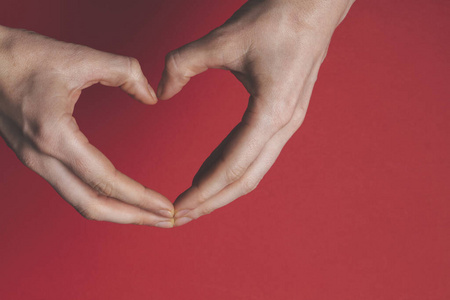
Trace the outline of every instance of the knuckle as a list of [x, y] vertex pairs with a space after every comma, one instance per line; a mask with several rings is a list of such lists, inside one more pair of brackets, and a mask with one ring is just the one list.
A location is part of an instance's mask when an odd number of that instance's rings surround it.
[[102, 220], [101, 215], [97, 209], [92, 205], [85, 205], [77, 208], [76, 208], [79, 213], [87, 220], [100, 221]]
[[146, 219], [143, 212], [141, 211], [135, 218], [135, 220], [133, 222], [134, 225], [145, 225], [147, 224]]
[[50, 154], [56, 147], [58, 130], [58, 126], [54, 126], [53, 122], [38, 121], [31, 125], [29, 125], [30, 129], [28, 135], [33, 142], [40, 151]]
[[276, 129], [280, 129], [287, 125], [288, 124], [290, 120], [290, 116], [288, 114], [284, 113], [279, 115], [273, 116], [272, 117], [270, 120], [271, 125]]
[[202, 204], [202, 203], [206, 202], [207, 198], [208, 199], [204, 193], [204, 191], [196, 185], [195, 186], [195, 190], [196, 196], [198, 203]]
[[56, 155], [60, 145], [68, 135], [72, 137], [78, 127], [77, 128], [76, 122], [72, 115], [68, 114], [64, 114], [59, 118], [48, 118], [44, 120], [37, 120], [26, 125], [24, 132], [34, 143], [38, 150], [44, 153], [52, 155]]
[[113, 194], [115, 189], [113, 181], [109, 179], [105, 179], [101, 181], [94, 184], [93, 185], [93, 189], [106, 196], [107, 197], [112, 197]]
[[211, 214], [215, 209], [213, 207], [209, 206], [206, 206], [201, 209], [201, 214], [202, 216]]
[[173, 75], [181, 73], [182, 76], [186, 75], [180, 72], [179, 65], [179, 51], [177, 50], [173, 50], [166, 55], [165, 63], [167, 72], [171, 75]]
[[233, 182], [237, 180], [244, 174], [245, 170], [246, 169], [238, 165], [235, 166], [232, 166], [227, 168], [226, 171], [225, 176], [226, 174], [226, 179], [229, 183]]
[[193, 70], [191, 65], [190, 67], [188, 61], [186, 64], [186, 61], [182, 59], [182, 54], [181, 54], [183, 50], [177, 49], [168, 53], [166, 57], [166, 70], [167, 74], [171, 76], [176, 78], [184, 84], [188, 82], [191, 77], [198, 73]]
[[273, 100], [273, 98], [269, 96], [269, 99], [261, 98], [256, 101], [258, 107], [256, 108], [253, 116], [263, 127], [267, 127], [268, 130], [273, 131], [273, 130], [278, 131], [289, 123], [290, 123], [294, 113], [297, 100], [295, 97], [284, 98], [280, 100]]
[[91, 186], [96, 186], [96, 182], [91, 183], [89, 180], [94, 176], [94, 172], [91, 165], [89, 163], [84, 157], [76, 155], [75, 156], [71, 155], [70, 160], [71, 166], [81, 174], [85, 174], [84, 175], [87, 179], [87, 183], [93, 185]]
[[34, 153], [27, 147], [23, 146], [22, 145], [18, 151], [18, 157], [22, 163], [26, 166], [31, 169], [35, 169], [36, 164], [37, 162]]
[[244, 195], [249, 193], [256, 189], [260, 181], [261, 180], [250, 178], [243, 179], [241, 184]]
[[151, 204], [149, 201], [149, 200], [151, 197], [147, 188], [142, 185], [139, 184], [139, 190], [137, 190], [138, 194], [137, 198], [136, 199], [136, 204], [138, 207], [146, 209], [151, 208]]
[[142, 70], [139, 62], [136, 58], [132, 57], [127, 57], [129, 69], [129, 73], [132, 78], [136, 80], [139, 80], [142, 74]]
[[296, 130], [302, 125], [306, 115], [306, 110], [302, 108], [298, 108], [296, 112], [293, 115], [291, 121], [293, 128]]
[[272, 124], [277, 128], [282, 128], [288, 124], [291, 120], [293, 116], [294, 106], [294, 101], [289, 100], [287, 101], [278, 101], [273, 107], [270, 115], [271, 117], [270, 119]]

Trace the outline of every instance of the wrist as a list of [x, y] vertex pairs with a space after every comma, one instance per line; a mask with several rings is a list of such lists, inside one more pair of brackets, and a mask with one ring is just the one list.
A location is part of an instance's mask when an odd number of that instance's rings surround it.
[[352, 5], [357, 0], [265, 0], [272, 5], [280, 7], [284, 7], [284, 10], [293, 17], [294, 22], [301, 25], [308, 25], [308, 27], [319, 29], [321, 31], [330, 32], [332, 33], [337, 26], [342, 22]]

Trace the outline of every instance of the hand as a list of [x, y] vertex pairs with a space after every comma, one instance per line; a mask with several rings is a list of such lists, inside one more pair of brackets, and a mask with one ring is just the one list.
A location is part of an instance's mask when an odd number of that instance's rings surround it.
[[34, 33], [4, 27], [0, 27], [0, 131], [1, 135], [23, 163], [47, 180], [60, 195], [85, 217], [89, 219], [167, 227], [173, 227], [173, 207], [171, 202], [160, 194], [145, 187], [116, 170], [111, 162], [97, 149], [91, 145], [79, 129], [72, 115], [74, 107], [83, 89], [97, 83], [120, 88], [144, 104], [155, 104], [157, 100], [136, 59], [105, 53], [83, 46], [60, 42]]
[[241, 121], [207, 159], [194, 178], [192, 186], [178, 197], [174, 204], [176, 212], [174, 225], [179, 226], [219, 208], [248, 193], [254, 189], [275, 161], [283, 147], [303, 122], [313, 88], [318, 74], [319, 68], [325, 57], [333, 31], [345, 16], [353, 1], [341, 0], [334, 1], [312, 0], [301, 1], [295, 0], [250, 0], [242, 7], [223, 25], [202, 38], [169, 53], [166, 59], [166, 65], [158, 90], [158, 97], [163, 100], [168, 99], [178, 93], [190, 78], [210, 68], [229, 69], [244, 86], [250, 94], [249, 104]]

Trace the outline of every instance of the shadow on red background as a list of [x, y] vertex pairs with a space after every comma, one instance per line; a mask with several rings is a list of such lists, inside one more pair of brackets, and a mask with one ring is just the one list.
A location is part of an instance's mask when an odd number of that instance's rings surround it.
[[[450, 91], [449, 86], [450, 6], [448, 1], [381, 1], [357, 1], [344, 22], [337, 30], [319, 77], [305, 123], [285, 148], [277, 162], [255, 192], [212, 214], [184, 227], [168, 230], [86, 221], [58, 196], [45, 181], [21, 165], [2, 141], [0, 148], [0, 299], [397, 299], [450, 299]], [[203, 160], [238, 121], [246, 105], [247, 93], [231, 75], [223, 71], [210, 71], [197, 77], [173, 100], [146, 107], [131, 100], [117, 89], [93, 87], [85, 91], [76, 108], [76, 117], [85, 134], [126, 174], [173, 199], [186, 188]], [[166, 52], [203, 35], [226, 20], [244, 1], [173, 0], [169, 1], [21, 1], [3, 0], [0, 15], [2, 25], [25, 28], [60, 39], [138, 58], [152, 85], [157, 86]]]

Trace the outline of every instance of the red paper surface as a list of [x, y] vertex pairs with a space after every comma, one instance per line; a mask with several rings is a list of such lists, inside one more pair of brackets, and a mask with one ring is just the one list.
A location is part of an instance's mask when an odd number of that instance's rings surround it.
[[[9, 299], [379, 299], [450, 300], [450, 90], [449, 86], [450, 2], [443, 0], [378, 1], [358, 1], [335, 34], [320, 73], [304, 125], [287, 145], [276, 163], [254, 192], [215, 212], [183, 227], [170, 230], [87, 221], [59, 197], [45, 181], [22, 165], [3, 141], [0, 145], [0, 299]], [[236, 79], [225, 71], [214, 70], [198, 76], [174, 99], [147, 107], [130, 99], [118, 89], [95, 86], [86, 90], [76, 108], [76, 118], [89, 139], [107, 155], [121, 171], [173, 199], [186, 188], [204, 159], [239, 120], [246, 106], [247, 94]], [[152, 85], [156, 88], [167, 52], [200, 37], [224, 22], [244, 1], [173, 0], [169, 1], [43, 1], [2, 0], [0, 12], [1, 25], [25, 28], [59, 39], [138, 58]]]

